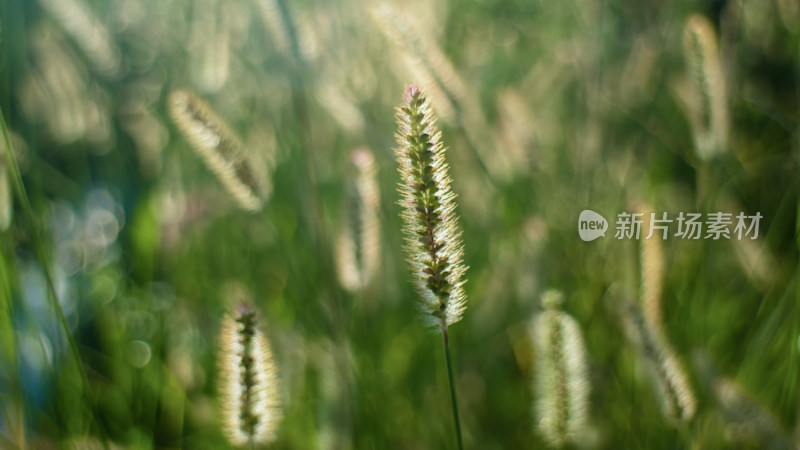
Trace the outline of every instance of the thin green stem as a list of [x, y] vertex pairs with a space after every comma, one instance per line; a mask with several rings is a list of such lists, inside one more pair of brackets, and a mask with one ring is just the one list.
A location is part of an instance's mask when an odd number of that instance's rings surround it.
[[445, 352], [446, 363], [448, 372], [449, 383], [452, 403], [452, 408], [456, 431], [458, 446], [458, 450], [463, 450], [463, 444], [461, 428], [458, 410], [457, 394], [456, 392], [453, 365], [451, 359], [448, 331], [446, 325], [443, 320], [442, 325], [442, 333]]
[[[2, 108], [0, 108], [0, 130], [5, 148], [6, 156], [11, 172], [15, 190], [30, 228], [30, 233], [36, 255], [41, 265], [47, 283], [48, 293], [48, 300], [66, 337], [72, 355], [81, 380], [81, 390], [87, 401], [90, 410], [94, 411], [94, 401], [91, 395], [88, 379], [78, 348], [59, 300], [51, 271], [48, 265], [41, 237], [41, 233], [23, 182], [18, 163], [14, 154]], [[101, 433], [103, 445], [107, 448], [105, 432], [101, 424]]]
[[6, 152], [17, 196], [22, 206], [23, 211], [31, 229], [31, 234], [35, 252], [41, 264], [46, 279], [49, 294], [48, 299], [67, 338], [71, 351], [80, 371], [84, 386], [88, 386], [87, 380], [78, 350], [59, 300], [51, 272], [46, 262], [44, 249], [40, 237], [40, 233], [22, 179], [18, 164], [13, 153], [8, 131], [2, 110], [0, 108], [0, 121]]
[[0, 242], [0, 247], [3, 251], [0, 255], [0, 359], [5, 365], [8, 378], [2, 377], [11, 389], [7, 398], [0, 397], [0, 413], [14, 444], [13, 446], [9, 444], [7, 448], [16, 448], [25, 447], [25, 440], [23, 419], [24, 415], [24, 404], [21, 394], [21, 387], [13, 321], [13, 301], [11, 283], [8, 264], [4, 255], [12, 254], [5, 242]]

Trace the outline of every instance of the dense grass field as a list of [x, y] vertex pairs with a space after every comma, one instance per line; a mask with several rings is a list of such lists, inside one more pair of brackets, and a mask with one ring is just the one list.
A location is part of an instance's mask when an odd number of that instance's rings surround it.
[[[448, 332], [464, 448], [479, 449], [788, 449], [800, 448], [800, 285], [798, 281], [800, 134], [800, 4], [795, 0], [659, 1], [423, 0], [0, 0], [0, 105], [3, 121], [0, 158], [0, 449], [168, 448], [213, 449], [230, 447], [225, 394], [224, 317], [247, 299], [256, 313], [258, 334], [269, 344], [277, 381], [264, 387], [281, 406], [272, 441], [250, 447], [297, 449], [457, 449], [442, 331], [430, 326], [404, 244], [396, 117], [409, 83], [415, 83], [430, 100], [444, 147], [464, 253], [466, 310]], [[585, 242], [579, 234], [579, 215], [590, 209], [608, 221], [605, 235]], [[703, 227], [697, 239], [679, 235], [692, 213]], [[641, 234], [626, 234], [625, 220], [641, 221]]]

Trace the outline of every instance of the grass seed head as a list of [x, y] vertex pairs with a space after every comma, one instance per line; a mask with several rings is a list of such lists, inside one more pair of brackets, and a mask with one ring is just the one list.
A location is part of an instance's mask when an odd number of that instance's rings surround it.
[[537, 350], [534, 370], [536, 375], [534, 388], [536, 395], [534, 410], [538, 427], [546, 441], [553, 447], [560, 448], [570, 442], [578, 443], [588, 430], [589, 385], [585, 351], [580, 328], [574, 318], [559, 309], [564, 297], [559, 291], [550, 290], [541, 297], [545, 310], [535, 319], [533, 331], [534, 342]]
[[201, 157], [242, 209], [252, 212], [260, 210], [268, 197], [270, 188], [266, 174], [253, 165], [253, 161], [244, 151], [241, 141], [228, 124], [204, 101], [189, 90], [176, 90], [171, 93], [168, 100], [170, 117], [192, 147]]
[[663, 336], [654, 329], [645, 317], [640, 308], [633, 303], [629, 303], [626, 308], [625, 317], [632, 336], [638, 343], [643, 357], [648, 364], [649, 373], [658, 389], [664, 415], [673, 424], [684, 423], [692, 420], [697, 408], [697, 401], [686, 373], [681, 362]]
[[688, 19], [684, 31], [684, 48], [695, 95], [700, 100], [691, 123], [695, 141], [696, 152], [701, 160], [708, 160], [725, 151], [728, 145], [729, 125], [726, 85], [715, 31], [713, 26], [708, 19], [701, 15], [695, 14]]
[[13, 191], [11, 183], [11, 178], [10, 168], [7, 166], [5, 154], [0, 153], [0, 232], [7, 230], [11, 223], [13, 216]]
[[463, 248], [455, 208], [455, 196], [450, 187], [449, 167], [445, 161], [445, 151], [429, 99], [412, 83], [406, 89], [403, 103], [398, 109], [397, 115], [398, 125], [396, 156], [399, 164], [402, 215], [405, 225], [406, 249], [418, 290], [423, 299], [423, 312], [432, 324], [443, 328], [460, 320], [464, 311], [466, 299], [463, 287], [466, 268], [463, 264]]
[[344, 225], [338, 240], [337, 257], [337, 268], [340, 281], [345, 288], [351, 291], [356, 291], [365, 287], [377, 274], [380, 257], [380, 233], [378, 216], [379, 204], [379, 191], [376, 178], [377, 172], [371, 152], [365, 148], [357, 148], [351, 154], [352, 173], [349, 196], [346, 207]]
[[269, 443], [276, 438], [277, 425], [282, 416], [278, 395], [278, 381], [269, 343], [259, 327], [258, 315], [249, 302], [239, 302], [223, 319], [219, 350], [220, 392], [222, 406], [223, 430], [230, 443], [235, 446], [241, 446]]

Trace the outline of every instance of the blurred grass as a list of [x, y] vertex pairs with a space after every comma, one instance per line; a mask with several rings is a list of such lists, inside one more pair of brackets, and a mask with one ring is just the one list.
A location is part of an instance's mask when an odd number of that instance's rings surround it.
[[[12, 226], [1, 233], [0, 384], [0, 446], [57, 447], [81, 440], [112, 443], [124, 448], [224, 448], [219, 426], [215, 358], [219, 321], [231, 298], [245, 291], [263, 313], [282, 381], [280, 393], [285, 413], [275, 448], [453, 448], [445, 367], [437, 337], [422, 327], [402, 251], [394, 155], [394, 109], [414, 72], [403, 61], [402, 51], [370, 20], [368, 0], [281, 2], [296, 26], [297, 50], [280, 48], [254, 1], [131, 0], [63, 2], [83, 6], [108, 32], [121, 60], [118, 73], [96, 73], [92, 56], [39, 1], [6, 0], [0, 7], [0, 99], [36, 220], [46, 226], [44, 258], [35, 252], [33, 229], [16, 201]], [[540, 310], [539, 294], [550, 286], [566, 292], [565, 310], [581, 324], [589, 357], [593, 433], [586, 446], [598, 448], [758, 448], [759, 442], [735, 438], [711, 387], [717, 377], [731, 378], [776, 418], [788, 442], [798, 417], [799, 337], [797, 134], [800, 16], [789, 1], [760, 2], [500, 2], [405, 1], [400, 9], [422, 29], [425, 42], [442, 50], [466, 87], [462, 120], [441, 120], [466, 247], [468, 310], [450, 332], [467, 448], [542, 448], [532, 414], [530, 320]], [[659, 401], [621, 324], [619, 306], [639, 295], [638, 242], [613, 239], [613, 219], [645, 199], [658, 212], [761, 212], [760, 238], [747, 250], [734, 240], [665, 241], [664, 330], [688, 370], [700, 409], [683, 438], [661, 418]], [[228, 120], [250, 148], [274, 161], [272, 197], [260, 213], [241, 213], [167, 118], [164, 99], [173, 88], [194, 88]], [[695, 155], [691, 128], [674, 85], [687, 75], [682, 48], [683, 23], [692, 12], [708, 16], [719, 34], [732, 125], [728, 151], [705, 164]], [[381, 201], [382, 271], [365, 291], [349, 295], [336, 284], [331, 256], [347, 193], [348, 154], [364, 144], [375, 153]], [[50, 269], [89, 381], [94, 407], [81, 397], [80, 379], [61, 370], [69, 365], [68, 347], [38, 284], [43, 267]], [[582, 209], [597, 210], [611, 222], [606, 237], [590, 243], [579, 241], [574, 222]], [[201, 74], [226, 64], [228, 75], [211, 83]], [[218, 42], [227, 42], [227, 57], [213, 56]]]

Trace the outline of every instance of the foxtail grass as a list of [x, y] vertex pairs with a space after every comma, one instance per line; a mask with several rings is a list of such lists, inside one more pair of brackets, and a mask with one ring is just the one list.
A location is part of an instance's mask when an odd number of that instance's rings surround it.
[[642, 356], [646, 362], [654, 383], [657, 387], [663, 414], [670, 423], [676, 426], [682, 426], [693, 418], [697, 408], [697, 401], [687, 375], [681, 362], [667, 342], [650, 325], [639, 307], [632, 303], [626, 305], [625, 318], [632, 334], [634, 339], [638, 342]]
[[288, 52], [290, 48], [291, 37], [289, 24], [284, 19], [284, 14], [277, 0], [256, 0], [256, 6], [261, 20], [264, 27], [268, 33], [274, 48], [280, 52]]
[[9, 227], [13, 218], [13, 196], [9, 170], [5, 155], [0, 153], [0, 232], [6, 231]]
[[389, 2], [381, 2], [370, 9], [371, 18], [376, 27], [381, 30], [406, 66], [408, 72], [421, 86], [427, 92], [441, 119], [448, 123], [459, 125], [468, 143], [468, 148], [474, 156], [476, 161], [491, 183], [495, 186], [494, 173], [494, 159], [484, 150], [490, 147], [483, 138], [483, 133], [487, 131], [485, 122], [479, 112], [480, 106], [474, 97], [446, 54], [418, 23], [418, 18], [406, 13]]
[[423, 300], [422, 308], [428, 322], [443, 329], [460, 320], [465, 308], [466, 298], [463, 290], [465, 267], [463, 263], [463, 248], [455, 208], [455, 195], [450, 188], [449, 168], [445, 160], [445, 152], [429, 100], [413, 83], [406, 88], [403, 104], [397, 111], [398, 127], [396, 155], [402, 180], [399, 189], [401, 196], [402, 216], [405, 226], [406, 251], [412, 268], [417, 289]]
[[650, 236], [650, 231], [654, 224], [654, 217], [649, 206], [642, 205], [637, 208], [643, 215], [642, 225], [644, 239], [640, 240], [640, 292], [641, 306], [645, 319], [653, 330], [658, 334], [662, 334], [662, 297], [664, 278], [664, 260], [662, 240], [664, 236], [660, 230], [652, 228], [653, 232]]
[[89, 144], [92, 151], [108, 151], [114, 134], [106, 98], [108, 92], [88, 79], [84, 62], [75, 56], [67, 37], [53, 26], [44, 25], [34, 28], [30, 36], [29, 46], [31, 54], [30, 74], [19, 89], [21, 111], [30, 119], [44, 124], [49, 135], [59, 144], [67, 144], [80, 140]]
[[258, 316], [253, 306], [247, 302], [239, 302], [223, 319], [219, 345], [219, 356], [218, 360], [220, 377], [219, 386], [221, 400], [224, 434], [233, 446], [253, 448], [274, 441], [277, 433], [277, 426], [282, 416], [278, 394], [278, 380], [269, 342], [261, 330]]
[[121, 58], [119, 50], [114, 43], [112, 35], [105, 26], [92, 12], [89, 6], [81, 0], [39, 0], [40, 4], [79, 46], [90, 62], [95, 71], [105, 76], [116, 76], [119, 72]]
[[725, 78], [720, 57], [716, 33], [713, 26], [708, 19], [701, 15], [695, 14], [687, 20], [684, 31], [684, 49], [693, 89], [691, 97], [695, 104], [690, 109], [690, 122], [693, 131], [697, 155], [702, 160], [707, 161], [726, 150], [729, 138], [729, 117]]
[[408, 70], [430, 95], [439, 115], [447, 122], [455, 120], [460, 107], [464, 102], [466, 88], [457, 73], [452, 64], [438, 45], [426, 36], [417, 24], [401, 10], [388, 2], [383, 2], [373, 7], [370, 11], [372, 20], [398, 51]]
[[272, 41], [274, 47], [277, 51], [293, 58], [295, 64], [299, 67], [305, 65], [305, 60], [300, 43], [299, 34], [288, 4], [283, 0], [256, 0], [257, 6], [262, 23]]
[[191, 26], [190, 59], [191, 74], [195, 84], [202, 92], [210, 93], [215, 92], [224, 86], [229, 77], [231, 55], [233, 51], [230, 47], [232, 14], [235, 14], [235, 9], [228, 4], [224, 5], [215, 0], [195, 2]]
[[349, 198], [346, 207], [344, 224], [338, 240], [337, 251], [337, 266], [340, 283], [349, 291], [357, 291], [367, 286], [377, 273], [380, 256], [380, 234], [378, 218], [379, 202], [379, 192], [376, 177], [376, 169], [372, 153], [364, 147], [353, 151], [350, 158], [353, 174], [351, 178]]
[[559, 449], [570, 442], [578, 444], [586, 433], [588, 420], [589, 385], [585, 351], [580, 327], [573, 317], [560, 310], [563, 299], [562, 293], [555, 291], [548, 291], [543, 295], [542, 300], [545, 310], [534, 320], [533, 335], [537, 351], [534, 369], [536, 376], [534, 389], [536, 393], [535, 414], [539, 429], [548, 444]]
[[262, 208], [270, 193], [270, 185], [264, 169], [255, 165], [252, 158], [247, 155], [239, 138], [232, 129], [205, 101], [189, 90], [175, 90], [168, 96], [169, 112], [173, 121], [192, 147], [200, 156], [241, 208], [254, 213]]
[[402, 105], [398, 108], [397, 117], [399, 128], [397, 135], [398, 146], [395, 151], [399, 165], [402, 214], [407, 252], [417, 290], [422, 299], [422, 311], [427, 323], [439, 329], [442, 333], [451, 392], [453, 412], [459, 448], [463, 448], [453, 370], [450, 353], [448, 326], [460, 320], [465, 308], [466, 298], [463, 287], [466, 268], [463, 263], [463, 249], [460, 230], [455, 212], [455, 195], [450, 188], [451, 181], [445, 159], [445, 151], [429, 99], [412, 83], [406, 89]]
[[664, 259], [662, 241], [667, 238], [667, 231], [658, 228], [658, 219], [649, 206], [643, 204], [636, 207], [643, 215], [643, 238], [640, 244], [640, 306], [629, 305], [627, 312], [627, 319], [635, 338], [639, 343], [642, 355], [648, 362], [650, 372], [658, 389], [664, 415], [674, 424], [686, 423], [692, 418], [696, 410], [696, 400], [685, 370], [669, 344], [663, 325], [663, 311], [662, 300], [664, 280]]

